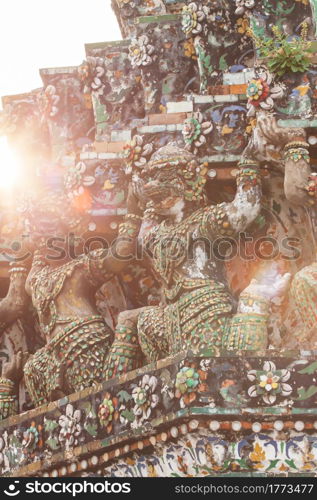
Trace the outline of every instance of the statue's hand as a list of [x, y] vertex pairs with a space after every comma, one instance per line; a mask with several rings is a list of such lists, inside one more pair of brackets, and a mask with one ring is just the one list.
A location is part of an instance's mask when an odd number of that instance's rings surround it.
[[250, 295], [260, 296], [269, 301], [275, 299], [284, 295], [289, 285], [291, 277], [291, 273], [285, 273], [283, 274], [280, 272], [278, 264], [276, 262], [272, 262], [262, 268], [261, 272], [253, 279], [249, 285], [244, 291]]
[[276, 120], [274, 116], [270, 114], [262, 114], [262, 113], [258, 115], [257, 124], [262, 134], [268, 142], [274, 145], [279, 146], [282, 150], [286, 144], [293, 141], [306, 141], [306, 133], [305, 129], [299, 128], [285, 128], [278, 125]]
[[26, 362], [29, 356], [29, 353], [20, 351], [13, 355], [11, 360], [3, 365], [2, 372], [2, 376], [14, 382], [19, 383], [23, 376], [23, 369]]

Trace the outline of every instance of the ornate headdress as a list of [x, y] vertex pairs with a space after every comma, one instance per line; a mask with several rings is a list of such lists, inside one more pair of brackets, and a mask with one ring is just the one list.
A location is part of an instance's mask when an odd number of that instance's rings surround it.
[[141, 171], [141, 177], [143, 178], [148, 176], [154, 171], [165, 169], [174, 169], [179, 177], [181, 177], [186, 187], [185, 194], [185, 199], [189, 201], [197, 201], [201, 199], [203, 195], [203, 189], [206, 182], [207, 167], [207, 163], [200, 164], [196, 157], [196, 156], [187, 150], [178, 146], [174, 141], [156, 151], [152, 156], [149, 162], [145, 164]]
[[25, 198], [18, 208], [19, 212], [26, 217], [24, 221], [26, 228], [32, 232], [38, 229], [38, 225], [42, 215], [45, 215], [47, 219], [51, 216], [58, 218], [63, 225], [70, 231], [81, 226], [83, 217], [76, 211], [63, 192], [50, 190], [44, 190], [40, 196], [29, 196]]

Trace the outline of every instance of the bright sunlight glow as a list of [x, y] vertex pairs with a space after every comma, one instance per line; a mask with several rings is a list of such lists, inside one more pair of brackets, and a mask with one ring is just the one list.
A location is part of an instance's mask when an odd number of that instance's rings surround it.
[[[0, 80], [0, 111], [1, 109], [1, 96], [28, 92], [43, 85], [39, 73], [39, 68], [80, 65], [85, 57], [85, 43], [92, 43], [121, 39], [119, 27], [111, 7], [111, 0], [65, 0], [31, 0], [25, 1], [17, 0], [1, 1], [0, 3], [1, 20], [0, 41], [0, 59], [1, 63]], [[16, 186], [23, 176], [23, 157], [17, 159], [5, 139], [0, 137], [0, 184], [1, 196], [5, 192], [10, 196], [11, 189]]]
[[3, 189], [8, 190], [14, 187], [18, 179], [20, 173], [19, 162], [13, 151], [10, 148], [5, 138], [0, 138], [0, 189], [3, 190]]

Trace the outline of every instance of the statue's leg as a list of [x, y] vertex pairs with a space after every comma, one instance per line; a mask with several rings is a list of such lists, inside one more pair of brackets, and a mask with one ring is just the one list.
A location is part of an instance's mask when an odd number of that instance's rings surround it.
[[224, 286], [213, 283], [194, 289], [182, 294], [177, 301], [169, 305], [165, 309], [166, 324], [168, 329], [168, 338], [170, 353], [175, 354], [181, 351], [190, 350], [197, 355], [217, 355], [222, 347], [222, 337], [227, 325], [231, 318], [232, 310], [232, 301], [229, 293], [225, 290]]
[[140, 345], [146, 361], [150, 363], [185, 350], [190, 350], [196, 354], [217, 353], [221, 348], [221, 340], [223, 333], [227, 329], [227, 325], [231, 318], [232, 305], [230, 296], [221, 285], [209, 284], [186, 292], [176, 301], [164, 307], [159, 306], [143, 308], [138, 317], [138, 336]]
[[305, 331], [301, 333], [301, 340], [308, 340], [312, 342], [316, 342], [317, 328], [317, 261], [309, 266], [307, 266], [296, 273], [292, 281], [291, 286], [290, 293], [295, 303], [296, 309], [305, 327]]
[[143, 353], [147, 362], [149, 363], [165, 357], [170, 354], [168, 340], [166, 318], [164, 312], [165, 312], [163, 307], [158, 306], [156, 307], [146, 307], [140, 314], [138, 320], [138, 328], [139, 342]]
[[61, 359], [53, 352], [50, 346], [46, 345], [29, 358], [24, 368], [24, 377], [26, 388], [35, 407], [39, 406], [48, 402], [54, 401], [61, 398], [70, 393], [75, 391], [69, 390], [65, 392], [65, 388], [64, 377], [67, 370], [67, 363], [63, 364]]
[[113, 338], [113, 331], [102, 321], [93, 321], [82, 324], [78, 327], [66, 333], [62, 339], [52, 343], [54, 358], [60, 361], [59, 374], [56, 383], [55, 394], [63, 393], [67, 395], [84, 389], [92, 386], [104, 380], [104, 368]]
[[32, 400], [36, 406], [58, 399], [101, 382], [104, 378], [104, 370], [105, 360], [108, 355], [113, 336], [111, 329], [102, 321], [88, 321], [72, 328], [67, 328], [54, 338], [43, 348], [39, 350], [29, 359], [24, 368], [24, 375], [26, 386]]
[[114, 341], [106, 358], [104, 366], [104, 379], [107, 380], [119, 375], [140, 367], [143, 365], [143, 356], [138, 337], [137, 325], [139, 313], [146, 308], [140, 308], [138, 309], [125, 311], [119, 314], [117, 326], [115, 330], [115, 336]]
[[35, 407], [42, 405], [50, 401], [50, 397], [48, 385], [49, 374], [48, 369], [50, 361], [50, 357], [45, 346], [30, 357], [24, 367], [24, 379], [27, 390], [32, 401]]

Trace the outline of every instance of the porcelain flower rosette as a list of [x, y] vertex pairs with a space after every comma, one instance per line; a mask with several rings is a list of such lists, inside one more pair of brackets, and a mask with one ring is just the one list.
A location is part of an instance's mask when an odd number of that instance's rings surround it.
[[59, 442], [68, 449], [72, 446], [76, 446], [78, 444], [79, 438], [82, 432], [81, 418], [82, 416], [80, 409], [74, 409], [73, 405], [67, 404], [65, 411], [65, 415], [61, 415], [59, 419], [60, 432], [59, 433]]
[[156, 393], [158, 382], [156, 377], [145, 374], [137, 386], [133, 389], [132, 394], [132, 398], [134, 402], [133, 412], [135, 419], [131, 424], [134, 429], [142, 425], [144, 421], [148, 420], [152, 414], [152, 410], [158, 405], [159, 401], [159, 397]]
[[187, 149], [193, 150], [194, 153], [196, 153], [198, 148], [206, 143], [206, 135], [210, 133], [213, 129], [213, 125], [211, 121], [203, 121], [203, 116], [201, 112], [195, 112], [192, 116], [186, 119], [183, 124], [182, 135]]
[[275, 103], [274, 101], [283, 97], [285, 90], [285, 86], [280, 83], [274, 85], [273, 76], [267, 69], [261, 69], [256, 72], [256, 76], [249, 81], [246, 92], [246, 95], [248, 99], [247, 105], [248, 111], [247, 116], [251, 117], [256, 115], [256, 110], [266, 110], [268, 111], [273, 110]]
[[86, 165], [83, 161], [79, 161], [75, 166], [70, 168], [65, 176], [65, 180], [64, 181], [66, 190], [67, 190], [69, 198], [74, 198], [83, 194], [86, 187], [92, 186], [95, 182], [95, 177], [91, 175], [88, 175], [86, 171], [87, 169]]
[[105, 86], [104, 82], [105, 74], [105, 69], [104, 62], [103, 58], [99, 57], [93, 57], [89, 56], [86, 61], [85, 61], [79, 66], [78, 71], [79, 76], [85, 86], [84, 91], [91, 93], [96, 96], [102, 96], [104, 92]]
[[264, 402], [269, 405], [273, 404], [276, 401], [277, 395], [287, 396], [291, 394], [292, 388], [289, 384], [285, 383], [290, 379], [290, 371], [286, 369], [277, 370], [275, 363], [266, 360], [263, 365], [263, 370], [251, 370], [247, 372], [247, 377], [250, 381], [255, 382], [248, 390], [248, 395], [251, 397], [261, 397]]
[[150, 65], [153, 61], [153, 55], [155, 51], [154, 46], [149, 43], [149, 39], [147, 35], [142, 35], [137, 38], [132, 40], [129, 48], [129, 52], [128, 57], [131, 63], [132, 67], [137, 67], [146, 66]]
[[235, 14], [238, 15], [242, 15], [249, 12], [250, 11], [254, 8], [255, 4], [255, 0], [235, 0], [236, 7]]
[[134, 168], [140, 168], [144, 167], [148, 157], [152, 153], [153, 149], [153, 144], [144, 142], [143, 136], [135, 135], [130, 142], [125, 145], [123, 149], [123, 155], [126, 163], [125, 172], [126, 174], [130, 174]]
[[201, 33], [203, 28], [201, 23], [205, 20], [209, 13], [209, 8], [200, 4], [195, 2], [192, 2], [182, 8], [182, 18], [181, 22], [182, 30], [186, 36], [190, 36], [195, 35]]

